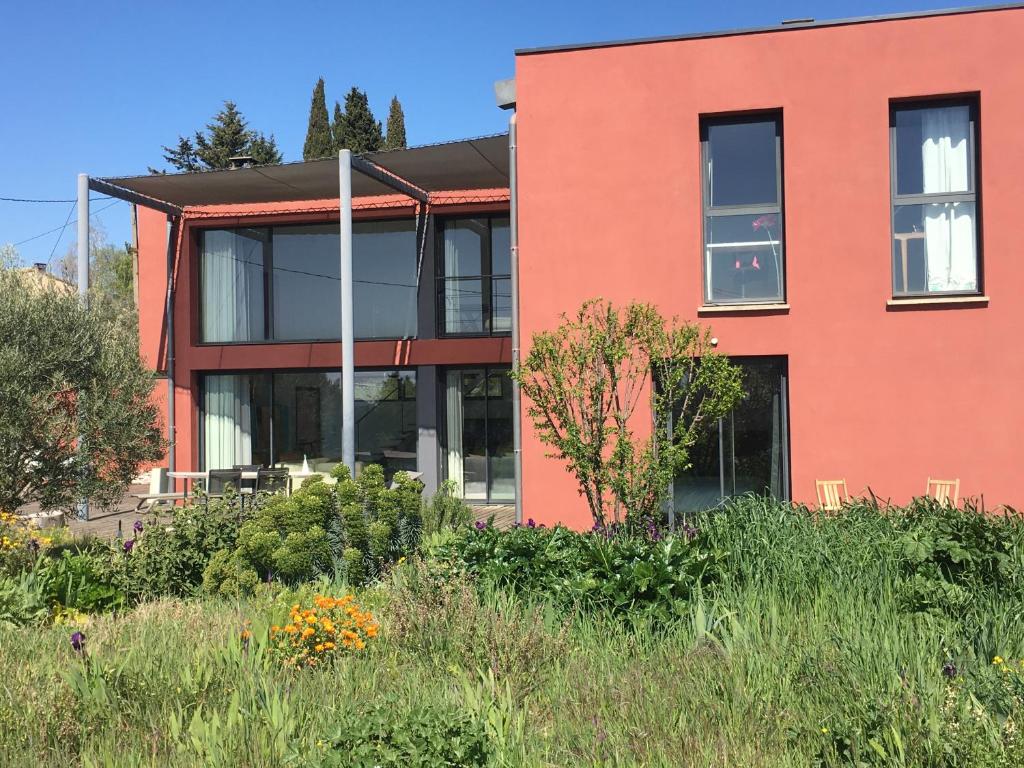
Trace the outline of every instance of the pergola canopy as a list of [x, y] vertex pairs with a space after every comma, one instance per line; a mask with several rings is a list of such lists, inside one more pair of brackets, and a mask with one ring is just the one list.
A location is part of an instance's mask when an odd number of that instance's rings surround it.
[[[339, 194], [338, 158], [214, 171], [89, 179], [93, 188], [117, 195], [119, 190], [143, 198], [137, 203], [165, 209], [182, 209], [192, 206], [278, 202], [337, 198]], [[353, 158], [352, 193], [354, 197], [395, 194], [395, 185], [382, 183], [378, 169], [426, 193], [445, 191], [501, 188], [509, 186], [508, 134], [497, 135], [403, 149], [366, 153]]]

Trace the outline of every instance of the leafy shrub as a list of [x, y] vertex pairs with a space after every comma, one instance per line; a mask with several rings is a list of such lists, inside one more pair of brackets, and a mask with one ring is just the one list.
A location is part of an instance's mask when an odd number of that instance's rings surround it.
[[0, 575], [0, 625], [20, 626], [44, 622], [51, 616], [46, 597], [45, 586], [34, 569], [15, 576]]
[[448, 479], [442, 483], [425, 508], [423, 518], [423, 533], [431, 534], [447, 529], [457, 529], [469, 525], [473, 518], [472, 510], [459, 496], [458, 487], [454, 480]]
[[439, 547], [438, 554], [459, 564], [485, 588], [501, 588], [551, 599], [565, 606], [578, 604], [584, 607], [604, 609], [619, 614], [645, 613], [663, 621], [678, 614], [682, 604], [697, 589], [710, 581], [720, 555], [702, 545], [695, 537], [684, 535], [654, 539], [630, 534], [578, 533], [560, 526], [552, 529], [521, 527], [500, 531], [488, 526], [481, 529], [466, 529]]
[[16, 575], [34, 567], [39, 552], [49, 549], [54, 543], [54, 536], [45, 534], [32, 528], [27, 519], [18, 515], [0, 511], [0, 574]]
[[161, 596], [189, 596], [195, 594], [203, 583], [203, 575], [211, 559], [218, 551], [234, 547], [239, 530], [239, 515], [237, 507], [228, 499], [210, 499], [208, 504], [200, 503], [175, 508], [169, 524], [157, 522], [156, 518], [142, 526], [126, 548], [126, 542], [111, 542], [109, 554], [110, 581], [132, 600], [150, 599]]
[[346, 714], [337, 730], [328, 741], [327, 750], [318, 764], [325, 767], [370, 768], [392, 766], [406, 768], [417, 766], [455, 766], [466, 768], [487, 765], [491, 752], [485, 726], [478, 718], [460, 709], [430, 705], [421, 705], [402, 711], [397, 701], [389, 700], [362, 711], [355, 709]]
[[275, 625], [269, 629], [274, 651], [287, 666], [310, 667], [329, 662], [342, 653], [362, 651], [370, 640], [376, 636], [379, 627], [372, 614], [355, 603], [351, 594], [339, 598], [327, 597], [318, 595], [314, 598], [312, 607], [303, 609], [299, 603], [291, 607], [288, 623], [282, 627]]
[[66, 549], [57, 557], [42, 557], [37, 567], [39, 577], [47, 603], [59, 615], [65, 613], [97, 613], [117, 609], [126, 603], [126, 594], [110, 581], [106, 550], [86, 550], [75, 552]]

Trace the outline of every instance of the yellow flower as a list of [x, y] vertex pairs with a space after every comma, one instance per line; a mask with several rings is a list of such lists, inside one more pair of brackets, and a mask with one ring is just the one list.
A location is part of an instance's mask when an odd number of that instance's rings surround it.
[[315, 646], [314, 650], [318, 653], [322, 653], [324, 650], [325, 645], [321, 643], [316, 645]]
[[289, 624], [284, 627], [284, 631], [289, 634], [293, 634], [297, 632], [297, 627], [293, 624]]
[[996, 655], [998, 656], [993, 657], [992, 664], [995, 665], [1001, 665], [1004, 663], [1004, 659], [1000, 656]]
[[826, 727], [821, 727], [821, 729], [820, 729], [822, 734], [827, 734], [829, 733], [829, 729]]
[[304, 639], [309, 637], [315, 634], [315, 630], [310, 627], [306, 627], [302, 632], [302, 636]]
[[323, 644], [323, 648], [326, 650], [332, 650], [336, 647], [334, 643], [329, 641]]

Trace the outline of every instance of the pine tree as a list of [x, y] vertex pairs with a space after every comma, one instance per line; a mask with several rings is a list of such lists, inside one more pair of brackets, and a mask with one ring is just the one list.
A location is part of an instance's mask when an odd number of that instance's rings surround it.
[[387, 125], [386, 138], [384, 144], [384, 149], [402, 149], [406, 148], [406, 134], [404, 116], [404, 112], [400, 103], [395, 95], [391, 102]]
[[345, 109], [342, 121], [343, 129], [342, 136], [343, 144], [340, 148], [347, 148], [356, 153], [370, 152], [379, 150], [383, 147], [382, 127], [380, 122], [375, 119], [369, 106], [366, 94], [354, 86], [345, 98]]
[[[188, 172], [202, 170], [227, 168], [231, 166], [230, 158], [237, 156], [251, 156], [256, 164], [274, 164], [282, 162], [282, 157], [273, 134], [268, 137], [260, 132], [249, 130], [246, 121], [232, 101], [225, 101], [223, 108], [206, 127], [206, 131], [197, 131], [192, 139], [179, 135], [177, 148], [164, 147], [164, 159], [177, 170]], [[151, 172], [160, 172], [150, 168]]]
[[247, 128], [247, 123], [233, 101], [225, 101], [223, 109], [215, 115], [212, 122], [207, 124], [207, 133], [196, 132], [195, 137], [196, 156], [208, 168], [230, 168], [229, 158], [246, 154], [251, 140], [251, 135]]
[[341, 108], [340, 104], [336, 101], [334, 108], [333, 121], [331, 128], [333, 153], [336, 154], [340, 149], [345, 148], [345, 116]]
[[320, 76], [313, 91], [306, 137], [303, 150], [303, 160], [309, 160], [318, 159], [330, 156], [333, 152], [334, 144], [325, 100], [324, 81]]

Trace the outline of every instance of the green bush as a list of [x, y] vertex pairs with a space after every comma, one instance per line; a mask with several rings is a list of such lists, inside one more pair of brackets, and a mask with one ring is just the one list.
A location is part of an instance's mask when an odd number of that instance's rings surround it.
[[578, 533], [560, 526], [554, 528], [518, 527], [503, 532], [488, 526], [481, 529], [465, 529], [438, 547], [437, 556], [456, 560], [484, 589], [505, 589], [552, 600], [564, 606], [578, 605], [590, 609], [604, 609], [620, 615], [647, 615], [663, 621], [679, 615], [694, 591], [710, 582], [720, 555], [686, 535], [651, 538], [633, 535], [596, 532]]
[[484, 724], [472, 715], [459, 709], [434, 705], [420, 705], [402, 712], [397, 701], [389, 701], [364, 711], [353, 709], [342, 718], [342, 723], [329, 740], [326, 753], [317, 765], [325, 767], [374, 768], [392, 766], [403, 768], [445, 766], [468, 768], [487, 765], [491, 752]]
[[156, 518], [144, 524], [141, 532], [135, 533], [129, 550], [125, 551], [125, 542], [115, 541], [110, 544], [107, 567], [109, 581], [132, 600], [151, 599], [162, 596], [189, 596], [195, 594], [203, 583], [203, 575], [211, 558], [220, 550], [234, 548], [239, 531], [239, 512], [237, 504], [225, 499], [211, 499], [208, 504], [200, 503], [175, 508], [169, 523], [158, 522]]
[[460, 498], [457, 484], [452, 479], [447, 479], [442, 483], [425, 508], [423, 518], [423, 527], [424, 533], [430, 534], [448, 529], [457, 529], [469, 525], [472, 521], [473, 517], [471, 508]]

